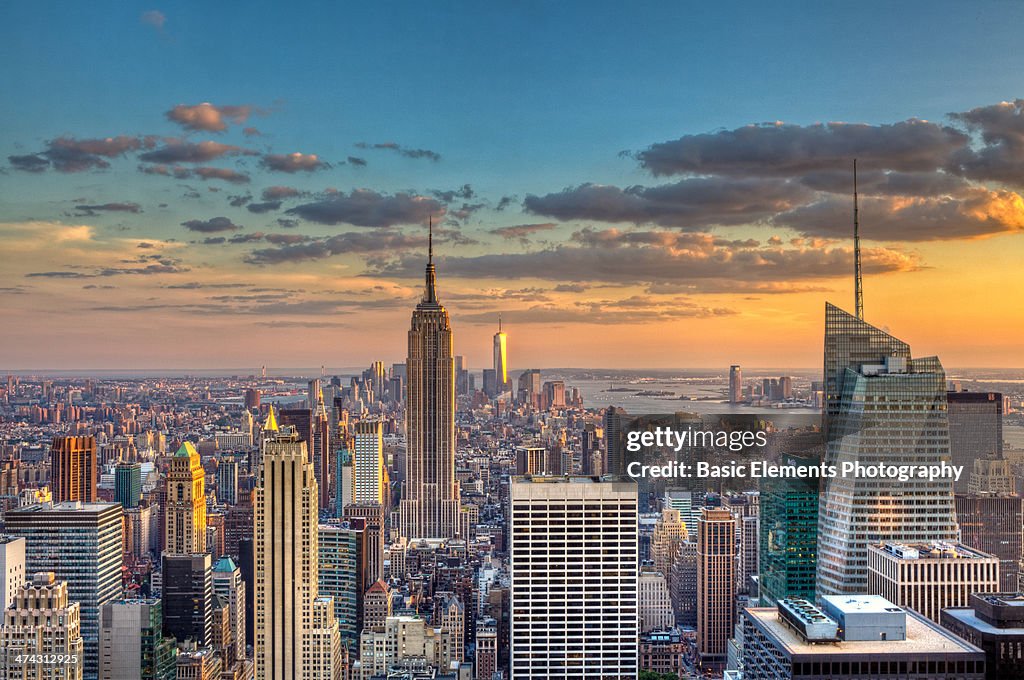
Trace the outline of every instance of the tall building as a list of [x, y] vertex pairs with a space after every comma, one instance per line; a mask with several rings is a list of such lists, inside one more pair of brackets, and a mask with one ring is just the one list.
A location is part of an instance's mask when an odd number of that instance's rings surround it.
[[351, 521], [357, 519], [362, 520], [362, 529], [364, 533], [364, 547], [365, 565], [363, 589], [367, 588], [379, 579], [383, 578], [384, 574], [385, 516], [383, 507], [376, 503], [362, 504], [356, 503], [345, 507], [344, 519]]
[[742, 612], [743, 657], [743, 678], [755, 680], [861, 680], [867, 678], [898, 678], [902, 680], [985, 680], [985, 656], [982, 650], [917, 614], [907, 611], [876, 595], [826, 596], [822, 609], [805, 600], [782, 600], [776, 608], [746, 608]]
[[212, 563], [210, 553], [179, 555], [164, 554], [162, 560], [163, 598], [163, 625], [165, 635], [173, 637], [180, 643], [191, 642], [202, 648], [212, 643], [213, 607]]
[[51, 484], [54, 502], [74, 501], [93, 502], [97, 501], [97, 489], [98, 475], [96, 439], [91, 436], [58, 436], [53, 439], [51, 447]]
[[954, 491], [958, 493], [968, 493], [969, 478], [965, 471], [972, 471], [976, 460], [987, 458], [1003, 459], [1003, 395], [999, 393], [985, 392], [957, 392], [947, 392], [950, 447], [952, 465], [963, 465], [965, 472], [960, 479], [954, 482]]
[[317, 395], [311, 418], [312, 437], [311, 442], [311, 459], [317, 478], [320, 497], [319, 501], [320, 509], [325, 510], [330, 507], [331, 479], [331, 462], [332, 440], [330, 422], [324, 401], [323, 392], [319, 388], [319, 381], [317, 381]]
[[460, 507], [458, 484], [455, 478], [455, 400], [453, 338], [448, 312], [437, 300], [435, 276], [431, 247], [426, 270], [424, 295], [412, 315], [411, 327], [408, 336], [408, 380], [406, 418], [407, 445], [400, 512], [400, 534], [412, 540], [419, 538], [449, 538], [458, 535]]
[[100, 616], [99, 665], [99, 680], [122, 680], [128, 678], [136, 678], [140, 680], [176, 680], [174, 639], [163, 636], [162, 603], [158, 597], [153, 599], [117, 600], [102, 605]]
[[99, 612], [103, 604], [120, 598], [122, 594], [122, 507], [114, 503], [84, 503], [74, 501], [56, 504], [45, 503], [8, 511], [5, 515], [5, 529], [12, 535], [25, 538], [26, 573], [55, 572], [57, 580], [67, 582], [68, 598], [80, 604], [81, 632], [84, 643], [84, 677], [88, 679], [97, 677], [98, 659]]
[[538, 408], [542, 391], [541, 372], [539, 369], [529, 369], [520, 374], [518, 379], [517, 398], [520, 404], [530, 405]]
[[[769, 606], [788, 598], [815, 599], [819, 489], [819, 480], [814, 477], [765, 477], [760, 480], [761, 498], [759, 577], [759, 591], [761, 602]], [[787, 457], [784, 463], [795, 468], [809, 468], [818, 465], [817, 460], [792, 457]]]
[[725, 664], [728, 640], [732, 635], [735, 622], [735, 575], [737, 551], [736, 522], [729, 510], [721, 508], [704, 508], [697, 529], [697, 558], [698, 564], [697, 593], [697, 649], [701, 667], [707, 670], [721, 670]]
[[1024, 605], [1024, 596], [1014, 590], [1008, 593], [992, 594], [972, 594], [967, 607], [949, 608], [941, 611], [941, 623], [943, 627], [962, 639], [982, 649], [986, 657], [986, 669], [985, 680], [1001, 680], [1024, 677]]
[[726, 497], [723, 506], [731, 511], [736, 521], [737, 537], [737, 551], [736, 588], [738, 593], [747, 594], [756, 594], [755, 581], [759, 574], [760, 524], [760, 493], [753, 491]]
[[499, 326], [498, 330], [493, 337], [493, 369], [495, 374], [496, 394], [501, 394], [511, 390], [511, 382], [509, 378], [507, 359], [507, 334], [502, 331], [501, 320], [499, 315]]
[[[80, 680], [84, 677], [83, 656], [84, 647], [81, 631], [80, 604], [71, 600], [66, 582], [56, 580], [53, 572], [41, 572], [34, 575], [32, 581], [21, 587], [10, 607], [2, 612], [0, 623], [0, 678], [7, 680]], [[25, 655], [39, 659], [21, 659]], [[50, 657], [58, 657], [63, 660], [58, 662]]]
[[640, 629], [642, 633], [660, 630], [666, 630], [674, 626], [674, 615], [670, 597], [668, 584], [664, 575], [658, 572], [651, 572], [647, 571], [640, 574], [638, 582], [638, 594]]
[[222, 457], [217, 468], [217, 497], [220, 502], [230, 505], [234, 505], [238, 503], [238, 463], [234, 458]]
[[121, 461], [115, 466], [115, 500], [126, 509], [138, 507], [141, 500], [142, 488], [141, 463], [137, 462]]
[[362, 606], [366, 566], [364, 519], [354, 519], [346, 523], [320, 524], [318, 530], [318, 574], [319, 594], [332, 597], [342, 643], [354, 652], [358, 647], [358, 636], [363, 627], [362, 616]]
[[516, 474], [521, 475], [546, 475], [549, 469], [547, 455], [547, 448], [539, 446], [522, 446], [516, 448]]
[[24, 538], [0, 534], [0, 612], [6, 609], [12, 602], [26, 580], [26, 556], [25, 552], [26, 542]]
[[497, 622], [491, 618], [484, 620], [477, 620], [476, 625], [476, 647], [474, 680], [492, 680], [494, 674], [498, 669], [498, 645]]
[[[372, 678], [435, 677], [437, 669], [446, 674], [453, 661], [451, 635], [445, 630], [429, 626], [424, 619], [412, 616], [395, 616], [388, 618], [383, 631], [365, 630], [361, 633], [360, 647], [361, 679], [368, 680]], [[423, 674], [412, 674], [419, 669]]]
[[353, 468], [353, 483], [352, 498], [354, 503], [374, 503], [386, 505], [388, 491], [385, 485], [386, 473], [383, 450], [383, 424], [378, 420], [364, 420], [354, 424], [352, 464]]
[[206, 502], [204, 485], [205, 473], [198, 452], [190, 442], [185, 442], [179, 448], [172, 458], [166, 480], [166, 500], [164, 536], [164, 551], [171, 554], [190, 554], [206, 552]]
[[729, 404], [738, 404], [743, 402], [743, 388], [741, 367], [738, 365], [731, 365], [729, 375]]
[[624, 475], [626, 470], [624, 428], [628, 425], [629, 417], [624, 408], [609, 406], [603, 417], [605, 444], [605, 455], [603, 470], [606, 474], [617, 475]]
[[223, 556], [212, 567], [212, 594], [227, 605], [231, 638], [234, 647], [234, 654], [236, 658], [245, 658], [245, 616], [246, 612], [245, 585], [242, 579], [241, 571], [232, 559], [228, 556]]
[[[937, 357], [911, 359], [909, 346], [833, 306], [827, 304], [825, 337], [826, 429], [826, 463], [842, 470], [843, 464], [878, 465], [936, 465], [949, 461], [949, 438], [946, 411], [945, 374]], [[826, 478], [819, 505], [818, 594], [863, 593], [867, 585], [867, 545], [888, 542], [915, 543], [957, 540], [957, 532], [950, 479], [918, 477], [903, 481], [852, 474]]]
[[266, 423], [257, 485], [254, 492], [255, 586], [255, 663], [257, 680], [287, 680], [325, 677], [322, 668], [314, 662], [321, 657], [324, 634], [333, 635], [340, 650], [337, 622], [333, 620], [333, 604], [328, 597], [331, 621], [326, 620], [323, 598], [319, 598], [318, 541], [318, 514], [319, 496], [315, 472], [309, 459], [306, 446], [293, 429], [278, 430], [272, 411]]
[[625, 478], [559, 477], [513, 477], [510, 488], [511, 643], [511, 679], [550, 678], [581, 680], [595, 677], [594, 670], [600, 669], [600, 678], [634, 680], [638, 672], [638, 500], [636, 483]]
[[967, 546], [995, 556], [999, 559], [1000, 592], [1016, 592], [1019, 587], [1020, 562], [1024, 547], [1024, 498], [1017, 495], [995, 496], [991, 495], [957, 494], [955, 500], [957, 519], [961, 534], [961, 541]]
[[681, 543], [688, 540], [689, 536], [679, 510], [673, 508], [665, 507], [656, 521], [652, 534], [650, 548], [650, 554], [656, 571], [670, 577], [674, 563], [678, 555]]

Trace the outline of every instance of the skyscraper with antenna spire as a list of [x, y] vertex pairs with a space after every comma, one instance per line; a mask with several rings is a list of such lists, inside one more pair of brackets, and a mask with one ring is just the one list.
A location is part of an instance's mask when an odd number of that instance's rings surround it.
[[507, 334], [503, 332], [501, 317], [499, 313], [498, 322], [498, 330], [493, 337], [493, 367], [495, 374], [495, 394], [501, 394], [511, 390], [511, 386], [508, 375], [507, 354]]
[[455, 476], [455, 369], [453, 347], [453, 335], [447, 310], [438, 302], [432, 242], [432, 219], [429, 224], [428, 251], [423, 297], [413, 312], [408, 337], [406, 422], [407, 448], [400, 512], [400, 534], [410, 539], [427, 538], [448, 538], [460, 535], [460, 509], [458, 485]]
[[854, 225], [854, 255], [855, 277], [855, 315], [858, 320], [864, 321], [864, 311], [861, 252], [860, 244], [859, 225], [858, 189], [857, 180], [857, 159], [853, 158], [853, 187], [854, 209], [853, 219]]

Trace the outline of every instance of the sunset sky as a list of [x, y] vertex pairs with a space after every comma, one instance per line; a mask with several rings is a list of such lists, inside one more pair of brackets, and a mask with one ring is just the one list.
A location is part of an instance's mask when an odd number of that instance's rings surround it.
[[818, 367], [825, 300], [852, 308], [852, 158], [859, 158], [867, 320], [910, 342], [916, 355], [938, 354], [947, 367], [1024, 367], [1024, 52], [1019, 48], [1024, 2], [723, 3], [367, 3], [165, 3], [157, 6], [102, 2], [7, 3], [0, 26], [0, 291], [4, 292], [0, 369], [239, 368], [266, 366], [351, 366], [404, 360], [410, 313], [421, 292], [429, 217], [434, 219], [439, 296], [451, 314], [457, 350], [477, 369], [490, 361], [490, 339], [502, 314], [513, 367]]

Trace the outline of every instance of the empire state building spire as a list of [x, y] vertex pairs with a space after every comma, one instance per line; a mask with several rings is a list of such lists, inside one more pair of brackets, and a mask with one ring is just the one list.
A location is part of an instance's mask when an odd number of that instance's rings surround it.
[[432, 216], [429, 220], [428, 249], [428, 262], [426, 266], [424, 295], [422, 299], [423, 303], [437, 305], [436, 284], [436, 274], [433, 262], [432, 229]]

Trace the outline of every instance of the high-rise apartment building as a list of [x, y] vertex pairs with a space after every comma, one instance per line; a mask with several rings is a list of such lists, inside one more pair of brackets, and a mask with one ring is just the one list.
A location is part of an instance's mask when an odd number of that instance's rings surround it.
[[737, 551], [736, 530], [736, 521], [731, 512], [723, 508], [704, 508], [697, 527], [697, 648], [700, 666], [707, 670], [721, 670], [725, 664], [728, 640], [732, 635], [735, 622], [735, 575]]
[[967, 493], [970, 481], [968, 472], [973, 470], [975, 461], [984, 458], [1003, 459], [1003, 394], [988, 392], [957, 392], [947, 392], [950, 447], [952, 465], [962, 465], [965, 472], [959, 480], [954, 481], [954, 490], [958, 493]]
[[81, 631], [80, 604], [71, 600], [66, 582], [56, 580], [53, 572], [39, 572], [34, 575], [32, 580], [19, 589], [10, 607], [0, 613], [0, 678], [7, 680], [80, 680], [84, 677], [84, 646]]
[[738, 404], [743, 402], [743, 388], [741, 367], [738, 365], [731, 365], [729, 375], [729, 404]]
[[0, 612], [6, 609], [12, 602], [26, 580], [26, 542], [24, 538], [0, 534]]
[[1024, 498], [1017, 495], [957, 494], [955, 500], [957, 519], [961, 534], [961, 541], [967, 546], [995, 556], [999, 559], [1000, 592], [1016, 592], [1019, 588], [1020, 561], [1024, 550]]
[[97, 451], [95, 436], [59, 436], [54, 438], [51, 445], [51, 484], [54, 502], [74, 501], [93, 502], [97, 501], [97, 484], [98, 480]]
[[99, 665], [99, 680], [123, 680], [129, 678], [144, 680], [176, 680], [174, 640], [163, 635], [162, 602], [158, 597], [149, 599], [117, 600], [102, 605], [100, 616]]
[[[761, 496], [759, 577], [759, 591], [761, 603], [770, 606], [781, 600], [789, 598], [815, 599], [819, 494], [819, 479], [808, 477], [765, 477], [760, 480]], [[795, 468], [807, 468], [819, 465], [817, 460], [792, 457], [786, 457], [785, 464]]]
[[220, 502], [230, 505], [234, 505], [238, 503], [238, 463], [234, 458], [222, 457], [217, 468], [217, 497]]
[[383, 449], [383, 424], [378, 420], [363, 420], [354, 424], [352, 456], [352, 502], [361, 504], [368, 503], [376, 503], [386, 507], [388, 492], [386, 486], [386, 470]]
[[142, 486], [141, 463], [133, 461], [120, 461], [115, 467], [115, 500], [126, 509], [138, 507], [141, 500]]
[[122, 594], [122, 507], [115, 503], [85, 503], [74, 501], [55, 504], [44, 503], [8, 511], [5, 515], [5, 528], [11, 535], [25, 538], [26, 573], [54, 572], [58, 580], [66, 582], [69, 600], [80, 604], [81, 632], [84, 643], [84, 677], [88, 679], [97, 677], [98, 659], [99, 612], [103, 604], [120, 598]]
[[239, 659], [245, 658], [245, 619], [246, 609], [245, 586], [241, 574], [241, 570], [229, 556], [223, 556], [212, 566], [212, 589], [213, 595], [228, 606], [228, 614], [231, 638], [234, 648], [234, 656]]
[[423, 297], [413, 313], [408, 339], [408, 382], [406, 412], [407, 451], [404, 461], [402, 497], [400, 507], [400, 534], [409, 538], [451, 538], [460, 533], [460, 504], [458, 486], [455, 476], [455, 397], [453, 347], [453, 336], [447, 310], [438, 302], [431, 246], [426, 272]]
[[634, 680], [637, 674], [638, 606], [638, 504], [636, 483], [626, 478], [556, 477], [513, 477], [510, 488], [511, 654], [511, 679], [550, 678], [582, 680], [596, 677], [625, 680]]
[[[949, 436], [946, 408], [945, 374], [938, 358], [910, 359], [910, 346], [833, 306], [827, 304], [825, 336], [826, 432], [826, 463], [842, 470], [843, 464], [878, 465], [936, 465], [949, 461]], [[902, 481], [854, 473], [826, 478], [819, 506], [817, 582], [819, 594], [864, 593], [867, 585], [867, 546], [887, 542], [914, 543], [957, 540], [957, 532], [950, 479], [917, 477]]]
[[192, 554], [206, 552], [206, 523], [205, 472], [198, 453], [190, 442], [184, 442], [171, 459], [166, 481], [166, 500], [164, 536], [164, 551], [171, 554]]

